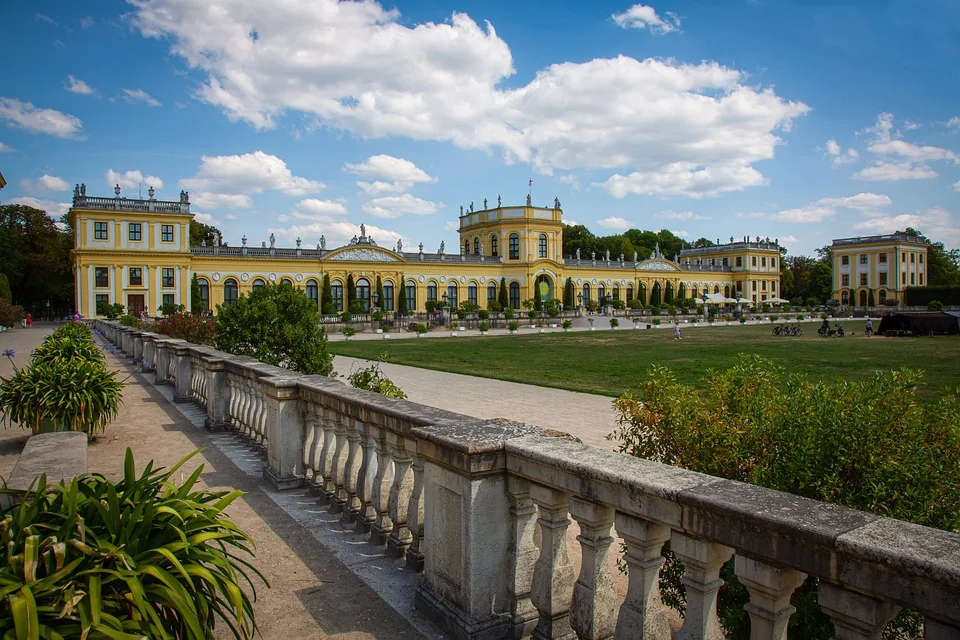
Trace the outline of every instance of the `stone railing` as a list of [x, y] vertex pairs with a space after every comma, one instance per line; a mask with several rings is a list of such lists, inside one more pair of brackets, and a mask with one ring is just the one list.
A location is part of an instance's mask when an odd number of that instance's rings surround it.
[[75, 196], [73, 200], [73, 207], [80, 209], [149, 212], [183, 214], [190, 213], [190, 203], [184, 202], [136, 199]]
[[[141, 353], [144, 370], [155, 371], [157, 384], [174, 384], [176, 401], [192, 401], [205, 408], [208, 429], [231, 431], [266, 450], [265, 481], [277, 489], [306, 489], [346, 524], [370, 535], [370, 543], [406, 559], [406, 564], [425, 575], [416, 595], [417, 606], [455, 638], [643, 638], [669, 640], [670, 633], [657, 585], [665, 541], [683, 562], [687, 606], [678, 638], [716, 640], [722, 637], [715, 612], [722, 564], [736, 554], [735, 572], [749, 592], [752, 640], [785, 640], [792, 592], [809, 575], [820, 579], [820, 605], [835, 625], [837, 639], [875, 638], [902, 606], [922, 612], [927, 639], [960, 638], [960, 536], [586, 446], [572, 438], [512, 422], [478, 419], [350, 388], [331, 378], [303, 375], [182, 341], [96, 320], [105, 337], [131, 355]], [[615, 595], [608, 556], [620, 552], [613, 536], [624, 540], [622, 559], [630, 573], [624, 602]], [[570, 520], [577, 522], [581, 570], [576, 576], [567, 550]]]

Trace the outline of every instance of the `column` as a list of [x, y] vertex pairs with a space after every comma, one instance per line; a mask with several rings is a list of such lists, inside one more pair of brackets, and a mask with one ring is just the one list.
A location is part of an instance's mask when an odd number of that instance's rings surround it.
[[176, 376], [173, 399], [175, 403], [185, 403], [191, 401], [192, 365], [192, 359], [190, 350], [184, 344], [176, 347], [174, 351]]
[[510, 595], [513, 636], [517, 638], [529, 636], [535, 627], [538, 619], [538, 613], [531, 601], [531, 595], [534, 571], [539, 552], [534, 540], [537, 517], [537, 509], [530, 497], [530, 481], [511, 474], [508, 478], [508, 498], [510, 505], [510, 544], [508, 552], [508, 591]]
[[541, 536], [540, 553], [535, 566], [530, 600], [539, 613], [538, 623], [533, 633], [533, 638], [539, 640], [563, 639], [573, 637], [570, 625], [570, 607], [573, 591], [574, 574], [566, 549], [566, 532], [570, 522], [567, 516], [569, 494], [533, 483], [530, 492], [531, 499], [538, 507]]
[[836, 640], [879, 640], [886, 625], [899, 611], [899, 607], [892, 603], [879, 600], [845, 588], [842, 586], [820, 581], [818, 600], [823, 612], [829, 616], [834, 624]]
[[613, 508], [574, 497], [569, 500], [570, 514], [580, 527], [581, 533], [577, 538], [581, 545], [582, 561], [580, 575], [573, 588], [570, 623], [580, 640], [600, 640], [612, 637], [615, 629], [617, 604], [615, 592], [607, 568], [605, 559], [613, 540], [610, 534], [614, 519]]
[[296, 378], [263, 377], [260, 382], [265, 399], [266, 420], [267, 462], [263, 471], [264, 480], [274, 488], [280, 490], [302, 487], [304, 471], [302, 460], [304, 441], [302, 416], [299, 407], [299, 391]]
[[393, 522], [389, 514], [389, 497], [394, 475], [391, 457], [385, 431], [381, 428], [377, 428], [373, 435], [377, 460], [377, 467], [372, 486], [371, 503], [375, 513], [375, 520], [371, 527], [370, 542], [375, 545], [384, 545], [393, 529]]
[[666, 608], [661, 599], [658, 582], [660, 569], [664, 561], [661, 551], [665, 542], [670, 539], [670, 530], [667, 526], [618, 512], [615, 518], [615, 524], [618, 535], [623, 538], [626, 546], [624, 560], [628, 567], [628, 592], [619, 612], [615, 636], [616, 640], [670, 640], [671, 631], [666, 616]]
[[387, 436], [394, 468], [394, 479], [390, 489], [389, 504], [390, 517], [394, 525], [387, 541], [388, 551], [400, 557], [404, 556], [412, 541], [412, 535], [407, 525], [407, 516], [413, 481], [411, 469], [412, 461], [404, 447], [404, 439], [396, 434], [390, 432]]
[[205, 428], [212, 432], [224, 431], [229, 429], [230, 419], [229, 410], [230, 396], [229, 375], [226, 369], [226, 362], [219, 358], [208, 358], [203, 360], [202, 364], [205, 369], [207, 378]]
[[684, 564], [685, 571], [681, 581], [685, 586], [687, 607], [683, 624], [675, 640], [725, 640], [716, 616], [717, 592], [724, 582], [719, 576], [720, 568], [734, 554], [734, 549], [719, 544], [698, 540], [678, 532], [672, 532], [671, 549]]
[[778, 568], [738, 555], [735, 559], [735, 571], [739, 580], [747, 589], [750, 595], [750, 602], [744, 607], [750, 616], [751, 640], [786, 640], [788, 623], [791, 615], [797, 610], [789, 604], [792, 594], [803, 582], [806, 575], [795, 570]]

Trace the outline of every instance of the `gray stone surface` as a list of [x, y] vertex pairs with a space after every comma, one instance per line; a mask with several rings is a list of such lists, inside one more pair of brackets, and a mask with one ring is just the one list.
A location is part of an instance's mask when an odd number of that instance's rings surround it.
[[7, 482], [9, 488], [27, 490], [42, 474], [46, 474], [46, 483], [51, 484], [70, 479], [87, 471], [87, 435], [81, 432], [60, 432], [34, 435], [27, 442]]

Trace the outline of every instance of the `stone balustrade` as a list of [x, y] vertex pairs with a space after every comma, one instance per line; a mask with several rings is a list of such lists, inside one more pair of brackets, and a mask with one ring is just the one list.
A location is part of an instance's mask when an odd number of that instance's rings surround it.
[[[792, 592], [808, 575], [819, 578], [821, 608], [834, 622], [837, 639], [878, 638], [885, 625], [903, 606], [923, 612], [925, 637], [932, 640], [960, 639], [960, 535], [919, 526], [586, 446], [573, 438], [506, 421], [478, 419], [354, 389], [333, 378], [302, 375], [216, 350], [98, 320], [94, 325], [115, 345], [130, 345], [130, 355], [140, 352], [158, 382], [173, 384], [178, 398], [205, 407], [209, 430], [229, 430], [266, 451], [265, 481], [277, 489], [305, 489], [345, 524], [369, 535], [369, 543], [404, 559], [410, 569], [424, 572], [416, 605], [454, 638], [550, 638], [670, 640], [670, 631], [657, 586], [664, 542], [683, 561], [687, 608], [678, 637], [683, 640], [719, 640], [722, 636], [716, 613], [721, 566], [735, 554], [735, 572], [748, 591], [752, 640], [785, 640]], [[607, 557], [618, 553], [630, 571], [625, 601], [616, 597]], [[568, 529], [574, 520], [578, 524], [580, 563], [569, 558]]]

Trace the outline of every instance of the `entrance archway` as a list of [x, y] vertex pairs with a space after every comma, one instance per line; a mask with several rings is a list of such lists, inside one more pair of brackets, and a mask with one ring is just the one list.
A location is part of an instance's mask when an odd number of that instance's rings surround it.
[[536, 286], [539, 287], [541, 282], [546, 283], [547, 287], [546, 292], [541, 295], [542, 300], [550, 300], [554, 298], [554, 290], [553, 279], [549, 276], [545, 274], [540, 274], [536, 279]]
[[861, 290], [859, 294], [859, 306], [864, 307], [868, 306], [867, 305], [867, 293], [865, 290]]

